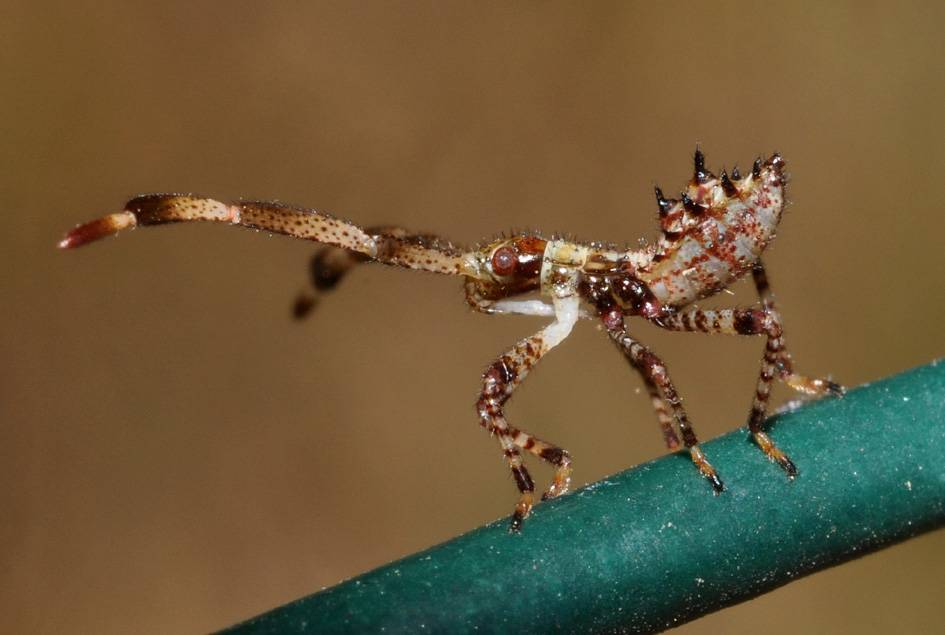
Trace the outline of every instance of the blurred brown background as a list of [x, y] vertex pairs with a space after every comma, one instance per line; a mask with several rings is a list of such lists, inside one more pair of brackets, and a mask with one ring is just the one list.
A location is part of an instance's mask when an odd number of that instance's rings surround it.
[[[293, 323], [288, 308], [307, 276], [308, 243], [216, 226], [180, 226], [134, 232], [67, 254], [54, 244], [75, 223], [118, 210], [129, 195], [156, 191], [192, 191], [215, 197], [280, 199], [368, 224], [397, 223], [470, 243], [524, 226], [631, 244], [656, 234], [653, 183], [676, 192], [691, 175], [691, 154], [698, 142], [716, 171], [779, 150], [789, 161], [791, 206], [766, 262], [786, 320], [788, 341], [800, 371], [856, 385], [941, 357], [945, 202], [945, 10], [940, 3], [690, 3], [664, 9], [655, 3], [86, 3], [70, 5], [0, 2], [0, 361], [0, 615], [8, 632], [195, 633], [218, 629], [508, 514], [516, 496], [496, 443], [478, 428], [473, 407], [480, 374], [499, 352], [542, 324], [536, 317], [486, 317], [466, 310], [458, 280], [370, 267], [355, 272], [306, 323]], [[585, 323], [540, 366], [511, 403], [510, 419], [573, 452], [578, 485], [664, 454], [661, 436], [640, 382], [602, 334]], [[680, 632], [935, 632], [941, 627], [945, 536], [940, 532], [793, 584], [759, 600], [703, 619]], [[763, 344], [758, 341], [663, 333], [639, 324], [634, 331], [666, 358], [703, 439], [743, 425]], [[748, 284], [723, 302], [744, 305], [754, 301]]]

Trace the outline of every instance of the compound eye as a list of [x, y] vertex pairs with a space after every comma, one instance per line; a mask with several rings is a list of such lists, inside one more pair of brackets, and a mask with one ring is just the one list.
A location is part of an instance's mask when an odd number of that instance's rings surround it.
[[494, 250], [491, 259], [491, 264], [493, 273], [499, 276], [504, 277], [510, 276], [514, 273], [518, 260], [514, 251], [510, 247], [504, 246]]

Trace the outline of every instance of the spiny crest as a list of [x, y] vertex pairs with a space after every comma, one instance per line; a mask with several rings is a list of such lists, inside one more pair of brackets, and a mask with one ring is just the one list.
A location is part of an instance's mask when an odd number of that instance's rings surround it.
[[707, 215], [715, 215], [734, 202], [748, 199], [765, 186], [762, 176], [766, 168], [771, 168], [772, 185], [784, 186], [783, 161], [779, 154], [774, 154], [768, 161], [756, 160], [749, 176], [743, 178], [737, 166], [733, 170], [730, 177], [724, 170], [717, 176], [705, 168], [705, 155], [697, 148], [694, 155], [694, 173], [686, 189], [680, 193], [680, 199], [667, 199], [659, 187], [654, 188], [658, 206], [660, 224], [665, 238], [672, 239], [695, 226]]
[[694, 167], [695, 165], [693, 181], [698, 184], [704, 184], [711, 174], [706, 171], [704, 154], [697, 148], [694, 155]]
[[721, 173], [720, 178], [721, 185], [726, 196], [730, 198], [734, 198], [738, 196], [739, 190], [729, 178], [724, 169]]

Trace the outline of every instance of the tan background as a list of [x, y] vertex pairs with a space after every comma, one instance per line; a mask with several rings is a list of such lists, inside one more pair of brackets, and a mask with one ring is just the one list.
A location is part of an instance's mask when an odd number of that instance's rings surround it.
[[[220, 227], [177, 227], [134, 232], [70, 254], [55, 251], [55, 242], [72, 224], [118, 210], [129, 195], [154, 191], [192, 191], [223, 198], [277, 198], [369, 224], [399, 223], [471, 243], [508, 229], [528, 227], [620, 242], [655, 236], [654, 181], [674, 192], [691, 176], [691, 151], [700, 142], [711, 168], [746, 166], [777, 149], [790, 161], [792, 205], [767, 261], [799, 369], [856, 385], [941, 356], [945, 215], [945, 13], [941, 3], [694, 3], [667, 9], [652, 3], [381, 3], [85, 3], [66, 6], [0, 2], [0, 514], [0, 616], [8, 632], [199, 632], [217, 629], [508, 514], [516, 496], [495, 443], [478, 428], [472, 406], [480, 373], [503, 348], [540, 327], [535, 317], [482, 317], [465, 309], [458, 281], [374, 267], [358, 271], [303, 325], [289, 320], [289, 303], [305, 281], [310, 244]], [[945, 535], [938, 533], [796, 583], [755, 602], [711, 616], [678, 632], [786, 632], [934, 632], [941, 628]], [[661, 438], [639, 381], [601, 334], [584, 324], [527, 382], [508, 411], [517, 423], [573, 451], [579, 485], [664, 453]], [[664, 333], [637, 325], [637, 332], [667, 359], [703, 439], [744, 424], [762, 342]], [[740, 284], [729, 304], [752, 303], [750, 287]]]

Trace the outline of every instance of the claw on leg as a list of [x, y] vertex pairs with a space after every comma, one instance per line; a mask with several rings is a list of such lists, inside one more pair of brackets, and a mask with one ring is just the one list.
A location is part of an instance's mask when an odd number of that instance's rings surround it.
[[510, 532], [515, 533], [520, 533], [525, 519], [527, 518], [534, 504], [534, 498], [531, 492], [523, 492], [514, 510], [510, 523]]
[[766, 432], [759, 430], [752, 432], [754, 438], [759, 446], [764, 452], [770, 460], [779, 464], [791, 481], [798, 474], [798, 470], [786, 453], [776, 447]]
[[822, 395], [826, 394], [834, 396], [842, 396], [846, 393], [844, 387], [832, 381], [824, 379], [810, 379], [804, 376], [793, 373], [789, 373], [781, 378], [793, 389], [799, 392], [811, 395]]
[[565, 451], [559, 448], [552, 446], [547, 446], [545, 450], [539, 452], [538, 456], [558, 466], [552, 482], [543, 494], [541, 500], [546, 500], [566, 494], [570, 486], [571, 474], [572, 469], [570, 455]]
[[698, 470], [711, 484], [716, 495], [723, 493], [726, 488], [714, 467], [709, 463], [703, 451], [696, 444], [688, 449], [692, 459]]

